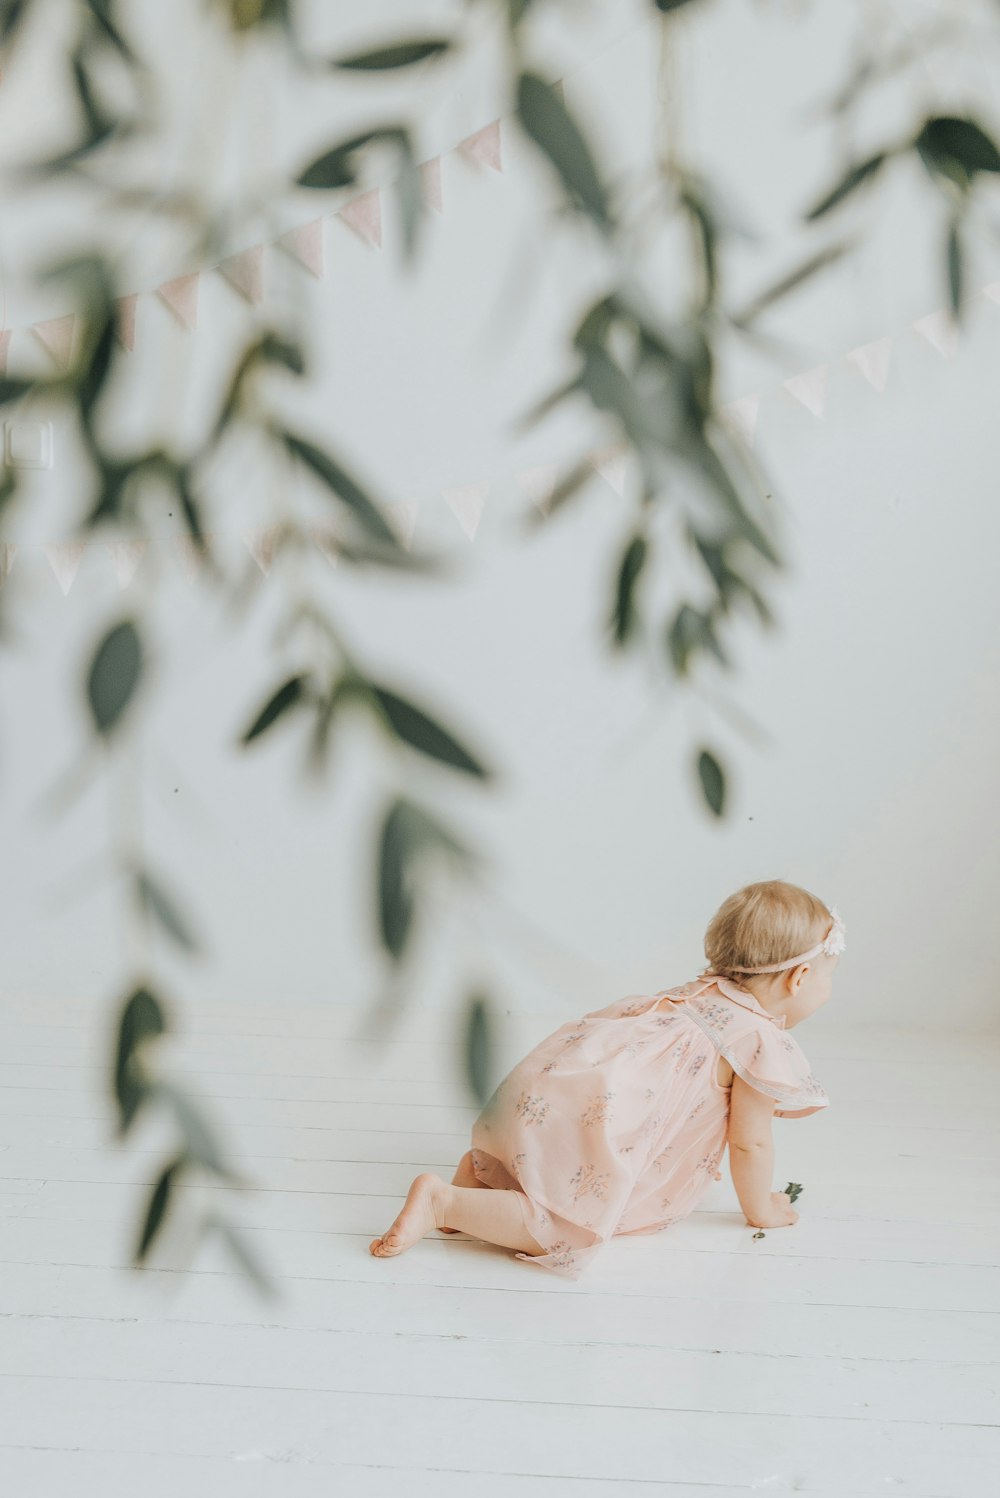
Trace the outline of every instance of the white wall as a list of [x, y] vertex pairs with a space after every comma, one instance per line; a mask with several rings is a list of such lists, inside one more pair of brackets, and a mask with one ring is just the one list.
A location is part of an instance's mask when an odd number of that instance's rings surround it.
[[[421, 499], [416, 541], [452, 552], [461, 574], [447, 585], [335, 570], [316, 552], [305, 585], [321, 593], [372, 673], [429, 703], [504, 773], [491, 797], [415, 761], [410, 791], [430, 799], [490, 856], [501, 903], [479, 905], [441, 888], [413, 970], [414, 1001], [451, 1005], [467, 977], [487, 975], [504, 1007], [573, 1014], [620, 994], [682, 982], [704, 965], [701, 932], [721, 899], [745, 881], [778, 876], [802, 883], [842, 910], [849, 942], [824, 1022], [997, 1027], [991, 932], [997, 888], [998, 607], [994, 576], [1000, 517], [993, 493], [1000, 310], [980, 298], [953, 363], [931, 350], [906, 325], [942, 302], [939, 205], [918, 172], [901, 166], [883, 197], [856, 206], [867, 249], [775, 313], [768, 326], [798, 346], [782, 365], [734, 346], [720, 375], [724, 399], [763, 389], [756, 450], [776, 486], [790, 568], [771, 595], [781, 629], [767, 636], [749, 618], [728, 636], [738, 673], [705, 672], [706, 690], [750, 715], [764, 736], [751, 739], [706, 698], [653, 680], [647, 661], [606, 659], [601, 645], [615, 553], [631, 510], [596, 476], [583, 501], [531, 541], [519, 538], [516, 470], [594, 448], [613, 434], [577, 408], [515, 444], [509, 422], [563, 374], [558, 333], [594, 275], [546, 214], [549, 180], [509, 129], [504, 176], [485, 176], [451, 155], [443, 160], [445, 216], [431, 224], [416, 273], [401, 272], [393, 217], [381, 253], [367, 249], [338, 221], [327, 224], [328, 278], [319, 285], [268, 256], [269, 294], [307, 297], [318, 375], [295, 424], [323, 438], [391, 500]], [[142, 833], [151, 863], [195, 915], [212, 948], [209, 962], [193, 965], [158, 947], [154, 971], [181, 996], [365, 1000], [381, 972], [373, 916], [373, 820], [399, 772], [366, 731], [337, 746], [328, 791], [310, 799], [297, 785], [304, 724], [286, 727], [245, 757], [230, 746], [264, 696], [300, 658], [271, 644], [287, 598], [280, 562], [234, 626], [210, 594], [188, 586], [165, 546], [177, 519], [157, 518], [148, 555], [128, 592], [119, 593], [110, 561], [93, 550], [64, 598], [38, 545], [67, 535], [83, 504], [70, 432], [56, 431], [57, 462], [2, 529], [19, 546], [4, 612], [25, 634], [23, 648], [0, 655], [3, 985], [8, 992], [116, 994], [134, 973], [121, 889], [86, 878], [81, 899], [51, 910], [67, 880], [104, 852], [123, 803], [120, 770], [95, 782], [61, 823], [40, 822], [33, 806], [87, 742], [81, 673], [100, 631], [126, 608], [150, 616], [159, 643], [157, 688], [142, 729]], [[680, 34], [687, 142], [770, 239], [733, 260], [734, 286], [748, 294], [816, 245], [796, 231], [796, 217], [839, 170], [836, 139], [798, 120], [843, 77], [853, 14], [827, 2], [798, 17], [785, 6], [709, 5]], [[640, 166], [655, 94], [656, 35], [641, 4], [606, 7], [574, 32], [574, 54], [545, 53], [551, 77], [566, 69], [568, 102], [600, 111], [605, 159], [615, 169]], [[157, 392], [152, 407], [122, 406], [122, 422], [194, 431], [244, 314], [230, 288], [205, 276], [197, 332], [181, 334], [154, 296], [140, 298], [134, 371]], [[282, 475], [260, 476], [248, 460], [225, 473], [213, 519], [232, 565], [256, 574], [238, 534], [288, 498]], [[425, 117], [422, 155], [445, 149], [499, 113], [504, 101], [473, 73]], [[322, 125], [322, 99], [284, 101], [280, 136], [258, 114], [252, 137], [297, 165], [339, 129]], [[22, 217], [4, 253], [8, 325], [65, 311], [18, 284], [19, 249], [37, 228], [55, 245], [59, 206]], [[689, 760], [705, 739], [732, 770], [731, 814], [719, 825], [703, 811]], [[880, 396], [843, 362], [848, 348], [895, 333], [888, 387]], [[489, 478], [493, 486], [474, 542], [465, 536], [439, 491]], [[26, 60], [13, 114], [26, 143], [49, 116], [43, 76]], [[817, 419], [780, 388], [781, 379], [830, 360], [826, 412]], [[900, 128], [905, 91], [861, 119], [858, 150]], [[188, 267], [151, 245], [130, 283], [145, 291]], [[650, 592], [664, 610], [682, 576], [666, 557]], [[46, 365], [28, 333], [14, 333], [10, 364]], [[971, 285], [997, 277], [986, 238], [978, 239]], [[286, 209], [281, 228], [337, 203], [303, 197]], [[382, 6], [388, 31], [408, 8]], [[514, 259], [532, 275], [510, 290]], [[995, 102], [986, 94], [979, 113], [996, 124]]]

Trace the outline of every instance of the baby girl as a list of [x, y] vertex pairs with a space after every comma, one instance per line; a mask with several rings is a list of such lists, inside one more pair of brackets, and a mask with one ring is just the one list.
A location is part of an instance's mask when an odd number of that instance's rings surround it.
[[611, 1236], [659, 1232], [692, 1212], [713, 1178], [728, 1142], [730, 1172], [741, 1208], [749, 1225], [772, 1230], [798, 1221], [787, 1193], [771, 1191], [773, 1163], [771, 1116], [801, 1118], [830, 1104], [798, 1043], [786, 1032], [827, 1003], [846, 931], [837, 911], [800, 886], [773, 879], [746, 886], [727, 898], [708, 925], [703, 947], [709, 964], [695, 980], [649, 995], [630, 995], [565, 1024], [538, 1045], [502, 1080], [472, 1126], [470, 1146], [449, 1184], [433, 1173], [418, 1174], [392, 1227], [369, 1245], [371, 1254], [385, 1258], [405, 1251], [431, 1230], [459, 1231], [515, 1251], [516, 1257], [575, 1279]]

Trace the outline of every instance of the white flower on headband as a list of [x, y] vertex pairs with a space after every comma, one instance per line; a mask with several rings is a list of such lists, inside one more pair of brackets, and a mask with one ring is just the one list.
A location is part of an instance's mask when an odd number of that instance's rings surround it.
[[830, 912], [834, 923], [831, 930], [821, 944], [823, 952], [831, 956], [837, 956], [845, 950], [845, 940], [846, 928], [835, 906]]

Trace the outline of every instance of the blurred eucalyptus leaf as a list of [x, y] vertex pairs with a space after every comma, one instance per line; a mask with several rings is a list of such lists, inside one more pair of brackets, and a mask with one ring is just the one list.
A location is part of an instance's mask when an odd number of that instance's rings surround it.
[[449, 51], [451, 44], [447, 38], [427, 38], [416, 40], [399, 41], [389, 46], [333, 59], [330, 66], [341, 69], [370, 70], [378, 71], [399, 69], [433, 58], [439, 58]]
[[715, 816], [720, 818], [723, 814], [726, 794], [726, 784], [724, 772], [718, 761], [709, 750], [703, 749], [699, 752], [697, 765], [699, 777], [705, 801]]
[[106, 738], [118, 727], [138, 685], [142, 671], [142, 649], [137, 628], [131, 620], [124, 620], [112, 628], [105, 636], [94, 655], [87, 679], [87, 694], [95, 729]]

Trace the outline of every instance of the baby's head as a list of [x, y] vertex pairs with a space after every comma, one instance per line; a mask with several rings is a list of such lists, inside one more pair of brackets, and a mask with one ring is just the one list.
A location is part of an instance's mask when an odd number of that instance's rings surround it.
[[785, 1028], [790, 1028], [820, 1008], [830, 996], [838, 955], [821, 952], [792, 967], [775, 972], [750, 974], [740, 969], [765, 967], [788, 960], [820, 944], [831, 930], [834, 918], [824, 902], [802, 887], [777, 879], [747, 885], [726, 899], [709, 923], [704, 944], [711, 971], [748, 989], [769, 1012], [785, 1019]]

